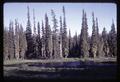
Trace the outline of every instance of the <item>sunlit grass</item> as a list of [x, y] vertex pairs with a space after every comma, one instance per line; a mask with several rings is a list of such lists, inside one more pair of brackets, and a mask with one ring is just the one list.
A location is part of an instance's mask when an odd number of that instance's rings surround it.
[[6, 60], [4, 61], [4, 65], [9, 65], [7, 64], [11, 65], [9, 64], [15, 64], [28, 63], [38, 63], [36, 62], [41, 63], [48, 63], [61, 62], [66, 62], [79, 61], [81, 59], [79, 58], [64, 58], [62, 59], [50, 59], [40, 60], [42, 59], [38, 60]]
[[18, 64], [27, 63], [50, 63], [63, 62], [70, 62], [81, 61], [85, 62], [89, 61], [100, 62], [109, 62], [109, 61], [113, 62], [117, 61], [117, 58], [112, 58], [108, 57], [110, 58], [69, 58], [55, 59], [47, 59], [43, 60], [39, 59], [40, 60], [36, 59], [38, 60], [6, 60], [4, 61], [4, 65]]

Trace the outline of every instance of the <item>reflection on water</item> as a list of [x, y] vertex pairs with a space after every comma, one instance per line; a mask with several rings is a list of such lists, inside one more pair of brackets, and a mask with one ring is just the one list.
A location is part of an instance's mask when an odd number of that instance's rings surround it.
[[114, 62], [106, 62], [108, 63], [104, 62], [98, 62], [100, 63], [91, 61], [87, 62], [84, 62], [80, 61], [82, 62], [77, 61], [75, 62], [62, 62], [48, 63], [38, 63], [30, 64], [29, 66], [43, 67], [51, 67], [60, 68], [61, 67], [66, 68], [64, 67], [69, 68], [71, 67], [74, 68], [89, 67], [95, 67], [93, 66], [97, 67], [106, 66], [104, 67], [109, 66], [111, 67], [112, 66], [116, 66], [116, 63]]
[[[34, 67], [38, 68], [38, 70], [41, 68], [54, 68], [55, 71], [54, 72], [46, 71], [33, 71], [33, 69], [31, 70], [21, 70], [21, 67], [20, 69], [19, 67], [20, 70], [13, 70], [9, 73], [15, 73], [11, 76], [6, 77], [8, 78], [18, 78], [18, 77], [22, 79], [28, 79], [33, 78], [38, 79], [43, 78], [47, 79], [52, 78], [63, 78], [61, 79], [67, 78], [71, 78], [86, 79], [116, 79], [116, 74], [117, 70], [115, 69], [117, 69], [116, 64], [115, 62], [106, 62], [108, 63], [104, 62], [100, 63], [91, 61], [89, 62], [82, 62], [78, 61], [76, 62], [64, 62], [48, 63], [41, 63], [25, 64], [27, 65], [26, 68]], [[72, 68], [74, 69], [65, 70], [68, 68]], [[59, 68], [64, 68], [60, 70], [59, 69]], [[80, 69], [81, 70], [76, 70], [76, 69]]]

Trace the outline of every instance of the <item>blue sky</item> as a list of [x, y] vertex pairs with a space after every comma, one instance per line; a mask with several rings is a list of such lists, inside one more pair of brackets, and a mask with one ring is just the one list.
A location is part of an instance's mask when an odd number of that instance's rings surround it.
[[18, 22], [22, 24], [25, 30], [26, 26], [27, 20], [27, 6], [31, 7], [30, 8], [31, 23], [33, 26], [33, 9], [35, 10], [36, 22], [38, 22], [39, 21], [41, 25], [41, 21], [44, 20], [45, 13], [47, 13], [49, 18], [49, 21], [52, 29], [51, 9], [53, 9], [55, 11], [56, 17], [58, 20], [58, 27], [59, 25], [59, 17], [62, 16], [63, 16], [62, 10], [62, 6], [65, 6], [66, 14], [66, 16], [67, 30], [71, 29], [71, 34], [72, 36], [76, 34], [74, 33], [77, 32], [77, 34], [80, 34], [81, 30], [82, 12], [83, 8], [86, 12], [87, 13], [88, 31], [90, 36], [92, 32], [92, 12], [94, 12], [95, 17], [99, 18], [98, 19], [99, 31], [101, 33], [103, 29], [103, 27], [105, 27], [108, 33], [110, 31], [112, 22], [112, 18], [114, 21], [115, 27], [118, 27], [116, 26], [117, 22], [117, 13], [116, 4], [112, 3], [5, 3], [4, 6], [4, 27], [8, 27], [9, 25], [10, 20], [15, 21], [13, 20], [18, 19]]

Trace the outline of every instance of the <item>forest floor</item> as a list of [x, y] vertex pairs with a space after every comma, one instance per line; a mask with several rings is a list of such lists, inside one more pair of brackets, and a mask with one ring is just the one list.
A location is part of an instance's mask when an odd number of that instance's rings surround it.
[[4, 77], [10, 79], [28, 79], [32, 78], [37, 79], [55, 78], [60, 78], [62, 79], [67, 78], [71, 78], [88, 79], [115, 79], [116, 77], [116, 73], [117, 69], [116, 68], [117, 62], [116, 58], [89, 58], [85, 59], [73, 58], [66, 58], [62, 59], [46, 60], [19, 60], [5, 61], [4, 64], [3, 68], [4, 70]]

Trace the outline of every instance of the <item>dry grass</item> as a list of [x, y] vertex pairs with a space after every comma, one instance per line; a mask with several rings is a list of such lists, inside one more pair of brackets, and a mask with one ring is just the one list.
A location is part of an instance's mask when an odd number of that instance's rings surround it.
[[27, 63], [49, 63], [62, 62], [73, 62], [71, 61], [75, 62], [73, 61], [79, 61], [81, 59], [79, 58], [64, 58], [62, 59], [55, 59], [41, 60], [8, 60], [4, 61], [4, 65], [18, 64]]
[[101, 62], [116, 62], [117, 60], [117, 58], [65, 58], [61, 59], [55, 59], [41, 60], [8, 60], [4, 61], [4, 65], [11, 65], [16, 64], [29, 63], [50, 63], [63, 62], [69, 62], [82, 61], [86, 61], [84, 62], [88, 61]]

